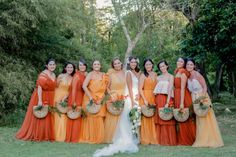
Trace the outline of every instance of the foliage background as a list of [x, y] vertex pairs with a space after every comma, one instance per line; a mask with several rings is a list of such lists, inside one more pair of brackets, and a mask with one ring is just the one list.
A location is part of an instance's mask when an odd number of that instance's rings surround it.
[[[56, 59], [57, 63], [57, 67], [56, 74], [61, 73], [63, 63], [68, 60], [77, 63], [80, 58], [84, 58], [90, 66], [93, 59], [100, 59], [103, 66], [103, 72], [110, 68], [110, 63], [113, 57], [118, 56], [124, 59], [126, 49], [128, 45], [122, 28], [119, 20], [116, 16], [113, 6], [106, 6], [103, 8], [97, 8], [95, 0], [26, 0], [0, 0], [0, 125], [8, 125], [13, 126], [21, 123], [37, 78], [38, 73], [43, 70], [46, 59], [52, 57]], [[199, 68], [207, 81], [209, 91], [215, 100], [219, 100], [223, 98], [219, 93], [224, 91], [236, 96], [236, 72], [235, 68], [236, 30], [236, 5], [235, 1], [229, 0], [178, 0], [174, 1], [170, 0], [163, 1], [159, 0], [130, 0], [121, 2], [122, 17], [132, 38], [140, 31], [140, 19], [142, 14], [135, 9], [138, 4], [144, 4], [148, 6], [146, 10], [144, 8], [145, 19], [151, 19], [151, 24], [146, 28], [137, 44], [133, 50], [132, 54], [140, 58], [142, 68], [142, 61], [148, 57], [153, 59], [156, 64], [163, 59], [167, 60], [170, 65], [170, 72], [174, 72], [176, 60], [179, 56], [192, 57], [196, 59]], [[149, 8], [155, 8], [153, 11]]]

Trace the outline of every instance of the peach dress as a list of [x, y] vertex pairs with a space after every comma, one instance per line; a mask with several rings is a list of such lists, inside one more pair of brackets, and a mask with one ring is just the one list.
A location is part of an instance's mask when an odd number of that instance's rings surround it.
[[[141, 132], [140, 139], [141, 144], [157, 144], [156, 130], [155, 123], [155, 116], [151, 117], [147, 117], [143, 116], [141, 118], [141, 129], [140, 134]], [[151, 77], [146, 77], [144, 81], [143, 92], [144, 95], [149, 104], [154, 105], [155, 105], [155, 96], [153, 92], [154, 89], [156, 85], [157, 81], [152, 79]], [[140, 106], [145, 105], [143, 100], [141, 97], [139, 102]]]
[[[104, 119], [106, 114], [106, 106], [104, 105], [102, 105], [102, 107], [100, 111], [96, 114], [91, 114], [87, 112], [86, 113], [87, 115], [87, 117], [83, 119], [82, 128], [81, 142], [96, 144], [105, 142], [104, 141], [105, 133], [104, 123]], [[89, 84], [88, 85], [88, 89], [90, 92], [94, 100], [98, 101], [102, 99], [105, 94], [108, 82], [108, 78], [107, 75], [104, 74], [102, 79], [100, 80], [90, 80]], [[89, 98], [85, 93], [82, 105], [83, 109], [86, 111], [86, 108], [86, 107], [89, 102]]]
[[[118, 96], [124, 95], [125, 88], [126, 84], [126, 82], [124, 78], [120, 78], [120, 77], [116, 75], [116, 72], [111, 72], [110, 74], [109, 72], [110, 84], [110, 90], [111, 94], [115, 99]], [[107, 143], [111, 143], [115, 132], [118, 121], [120, 116], [112, 115], [111, 113], [107, 112], [106, 111], [105, 126], [105, 133], [104, 142]]]
[[[220, 147], [224, 146], [224, 145], [219, 128], [217, 122], [214, 112], [212, 108], [210, 108], [207, 115], [204, 117], [200, 117], [196, 116], [196, 129], [197, 127], [196, 134], [196, 139], [192, 146], [195, 147]], [[197, 79], [194, 79], [190, 80], [189, 78], [188, 83], [188, 87], [191, 92], [192, 97], [193, 101], [197, 99], [198, 97], [203, 95], [202, 93], [203, 89], [201, 85]], [[207, 94], [208, 103], [212, 106], [211, 101], [208, 95]]]

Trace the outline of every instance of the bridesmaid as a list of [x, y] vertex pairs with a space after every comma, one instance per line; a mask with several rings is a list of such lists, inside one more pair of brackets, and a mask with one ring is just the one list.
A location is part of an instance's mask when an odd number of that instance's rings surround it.
[[[84, 60], [80, 60], [79, 63], [78, 70], [76, 70], [76, 72], [73, 77], [71, 86], [68, 99], [68, 106], [76, 105], [77, 106], [82, 106], [82, 104], [84, 93], [82, 86], [86, 76], [86, 73], [87, 65]], [[74, 143], [79, 142], [80, 138], [82, 122], [82, 118], [79, 118], [75, 120], [69, 119], [67, 119], [66, 136], [65, 142], [72, 142]]]
[[[85, 92], [84, 99], [82, 105], [85, 111], [86, 107], [89, 102], [89, 101], [93, 100], [95, 103], [100, 104], [105, 94], [105, 92], [107, 88], [108, 81], [108, 77], [104, 73], [100, 71], [101, 67], [101, 64], [99, 60], [94, 60], [92, 64], [93, 71], [88, 74], [83, 84], [83, 88]], [[81, 142], [92, 143], [100, 143], [104, 142], [104, 134], [105, 136], [104, 128], [104, 119], [106, 112], [106, 106], [104, 105], [103, 104], [101, 109], [98, 114], [93, 114], [87, 113], [87, 117], [83, 119], [82, 128], [82, 138]]]
[[[112, 61], [112, 66], [113, 70], [111, 70], [108, 72], [109, 80], [107, 91], [111, 96], [112, 100], [111, 100], [112, 102], [116, 101], [117, 97], [120, 96], [124, 95], [125, 88], [126, 84], [125, 77], [125, 72], [122, 70], [123, 66], [121, 60], [118, 58], [114, 58]], [[118, 121], [120, 116], [116, 116], [111, 114], [108, 112], [106, 113], [105, 126], [105, 137], [104, 142], [107, 143], [111, 143], [115, 132]]]
[[[166, 107], [173, 107], [173, 89], [174, 77], [168, 71], [169, 67], [167, 62], [165, 61], [160, 61], [158, 64], [158, 69], [163, 73], [158, 77], [157, 81], [157, 85], [154, 91], [155, 95], [156, 93], [155, 101], [157, 105], [157, 110], [158, 112], [159, 108]], [[177, 145], [176, 124], [175, 120], [173, 119], [166, 121], [162, 120], [158, 115], [157, 117], [157, 125], [159, 129], [158, 131], [159, 140], [159, 144], [162, 145], [168, 145], [170, 146]]]
[[[58, 103], [63, 102], [65, 101], [69, 94], [69, 89], [71, 85], [73, 75], [75, 74], [75, 67], [73, 63], [67, 62], [64, 67], [62, 72], [63, 73], [59, 75], [57, 79], [57, 87], [55, 91], [55, 105]], [[65, 141], [66, 135], [66, 131], [67, 117], [65, 114], [57, 115], [59, 114], [54, 114], [55, 135], [55, 140], [58, 141]]]
[[[155, 105], [155, 96], [153, 92], [157, 82], [157, 75], [153, 70], [154, 63], [153, 62], [151, 59], [145, 59], [144, 62], [143, 67], [144, 65], [144, 72], [145, 73], [141, 74], [139, 82], [139, 92], [141, 97], [140, 98], [139, 104], [142, 106], [143, 105]], [[141, 119], [141, 136], [140, 140], [141, 144], [157, 144], [156, 130], [155, 125], [155, 116], [149, 118], [144, 116], [142, 116]]]
[[[221, 147], [224, 145], [219, 128], [217, 122], [214, 112], [212, 108], [210, 108], [207, 115], [204, 117], [200, 117], [196, 116], [196, 129], [197, 127], [196, 134], [196, 139], [192, 146], [195, 147]], [[195, 70], [195, 62], [193, 59], [189, 59], [188, 58], [186, 67], [187, 71], [189, 71], [191, 75], [189, 79], [188, 80], [188, 87], [191, 92], [193, 101], [197, 99], [200, 96], [207, 96], [208, 101], [211, 106], [211, 101], [207, 93], [207, 86], [205, 80], [201, 74]]]
[[24, 140], [41, 141], [53, 141], [54, 139], [54, 127], [52, 121], [52, 116], [50, 112], [46, 117], [47, 118], [40, 119], [36, 118], [33, 114], [33, 106], [39, 105], [53, 105], [54, 101], [54, 97], [56, 85], [56, 77], [54, 73], [52, 72], [54, 71], [56, 67], [55, 60], [53, 59], [49, 59], [46, 63], [46, 69], [40, 73], [37, 80], [36, 87], [31, 97], [29, 104], [24, 121], [19, 131], [17, 132], [16, 137], [18, 139]]
[[[190, 75], [190, 74], [185, 68], [186, 64], [185, 59], [181, 58], [180, 57], [177, 61], [177, 69], [175, 70], [174, 87], [175, 87], [174, 94], [174, 99], [175, 107], [178, 108], [189, 108], [192, 103], [192, 100], [191, 95], [188, 89], [187, 88], [187, 80]], [[195, 140], [196, 134], [196, 127], [194, 119], [191, 116], [187, 121], [178, 123], [178, 131], [177, 136], [178, 144], [181, 145], [192, 145]]]

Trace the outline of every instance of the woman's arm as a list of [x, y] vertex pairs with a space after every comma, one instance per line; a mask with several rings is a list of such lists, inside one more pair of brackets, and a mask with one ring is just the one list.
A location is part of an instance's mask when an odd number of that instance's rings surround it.
[[170, 77], [170, 78], [168, 90], [168, 94], [165, 107], [169, 107], [169, 103], [172, 95], [173, 86], [174, 82], [174, 78], [171, 74]]
[[180, 108], [184, 108], [184, 104], [185, 90], [187, 81], [187, 77], [186, 74], [182, 73], [184, 74], [181, 74], [181, 95], [180, 104]]
[[207, 86], [204, 78], [198, 71], [197, 74], [197, 79], [201, 85], [203, 89], [203, 94], [207, 93]]
[[40, 86], [39, 85], [37, 89], [38, 97], [38, 105], [43, 105], [42, 100], [42, 87]]
[[91, 72], [90, 72], [85, 79], [83, 83], [83, 86], [82, 87], [85, 93], [89, 98], [91, 100], [93, 100], [93, 98], [90, 92], [87, 87], [90, 81], [92, 76]]
[[145, 105], [148, 105], [148, 100], [147, 102], [145, 95], [144, 97], [143, 88], [144, 84], [145, 76], [143, 73], [140, 77], [139, 84], [138, 89], [139, 87], [139, 92], [141, 96], [141, 97], [143, 100]]
[[127, 72], [126, 81], [127, 81], [127, 85], [129, 93], [130, 99], [131, 99], [132, 107], [134, 105], [134, 101], [132, 87], [132, 77], [130, 72]]

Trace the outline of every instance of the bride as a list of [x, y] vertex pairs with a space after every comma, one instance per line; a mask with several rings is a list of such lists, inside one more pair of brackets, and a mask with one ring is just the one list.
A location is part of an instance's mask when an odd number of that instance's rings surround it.
[[138, 79], [140, 75], [139, 69], [138, 66], [138, 59], [134, 57], [130, 57], [129, 56], [127, 65], [129, 70], [126, 73], [126, 86], [125, 95], [130, 95], [125, 100], [124, 110], [121, 114], [120, 119], [117, 126], [114, 137], [113, 138], [113, 143], [108, 146], [98, 150], [93, 154], [93, 157], [111, 156], [112, 155], [119, 152], [124, 153], [133, 153], [138, 152], [138, 145], [139, 141], [132, 133], [132, 125], [129, 119], [129, 113], [132, 108], [134, 104], [138, 104]]

